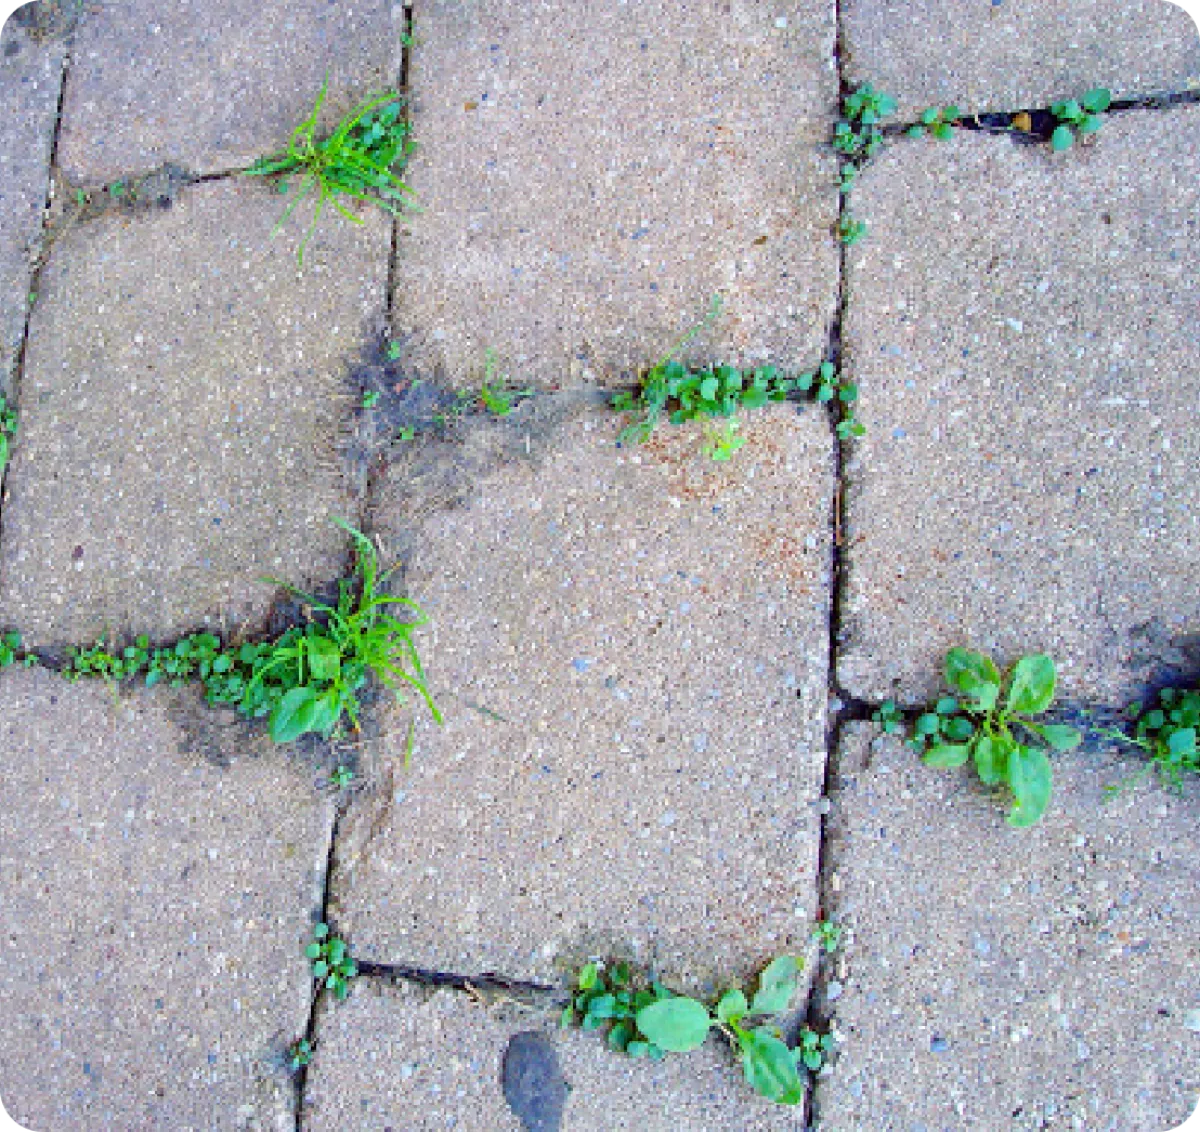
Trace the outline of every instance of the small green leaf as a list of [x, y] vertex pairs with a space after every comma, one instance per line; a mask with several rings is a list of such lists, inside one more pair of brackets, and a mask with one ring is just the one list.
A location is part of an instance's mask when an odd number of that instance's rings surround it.
[[587, 1015], [602, 1019], [610, 1019], [614, 1016], [616, 1009], [616, 1001], [614, 996], [610, 994], [604, 994], [591, 999], [587, 1007]]
[[1082, 101], [1083, 107], [1094, 114], [1102, 113], [1108, 109], [1111, 104], [1111, 92], [1105, 88], [1094, 88], [1084, 95]]
[[942, 728], [942, 735], [956, 743], [964, 742], [970, 739], [975, 733], [975, 726], [965, 716], [955, 716], [947, 721]]
[[719, 388], [719, 380], [715, 377], [708, 377], [701, 382], [700, 387], [700, 394], [703, 399], [711, 401], [716, 398]]
[[953, 648], [946, 654], [945, 675], [947, 683], [967, 695], [981, 711], [989, 711], [994, 707], [999, 695], [1001, 681], [999, 672], [989, 657], [962, 648]]
[[988, 735], [980, 735], [972, 745], [975, 764], [981, 780], [988, 785], [995, 785], [1003, 781], [1007, 776], [1008, 748], [1002, 740]]
[[746, 390], [742, 396], [742, 404], [747, 409], [757, 409], [767, 404], [768, 400], [768, 394], [766, 390], [755, 387]]
[[803, 963], [794, 956], [786, 955], [775, 958], [763, 971], [759, 977], [759, 986], [753, 998], [750, 1009], [752, 1013], [774, 1014], [786, 1010], [798, 987], [799, 976]]
[[795, 1056], [782, 1041], [760, 1028], [739, 1035], [738, 1039], [742, 1054], [743, 1071], [748, 1082], [760, 1094], [779, 1104], [798, 1105], [804, 1098], [804, 1088], [796, 1069]]
[[688, 997], [677, 996], [659, 1001], [638, 1011], [636, 1020], [638, 1028], [650, 1042], [669, 1052], [686, 1052], [698, 1048], [705, 1040], [712, 1021], [708, 1011], [702, 1004]]
[[312, 965], [312, 973], [315, 978], [324, 978], [329, 972], [330, 968], [328, 963], [322, 959], [318, 959]]
[[607, 1037], [607, 1043], [614, 1051], [625, 1052], [632, 1036], [632, 1029], [625, 1023], [619, 1023], [611, 1029]]
[[927, 765], [938, 768], [952, 768], [964, 765], [970, 756], [970, 744], [944, 744], [931, 748], [923, 757], [923, 762]]
[[576, 1015], [571, 1005], [564, 1008], [560, 1017], [560, 1028], [565, 1029], [569, 1028], [575, 1020]]
[[317, 943], [312, 943], [307, 946], [305, 950], [306, 957], [312, 960], [320, 958], [322, 951], [321, 945]]
[[1197, 746], [1197, 733], [1195, 728], [1191, 727], [1171, 732], [1167, 742], [1168, 753], [1175, 758], [1179, 758], [1196, 753]]
[[1042, 817], [1050, 799], [1052, 783], [1052, 770], [1048, 759], [1043, 750], [1016, 745], [1008, 757], [1007, 778], [1016, 803], [1008, 818], [1009, 824], [1020, 829], [1033, 825]]
[[1022, 657], [1015, 668], [1007, 701], [1007, 711], [1025, 714], [1036, 714], [1046, 710], [1054, 698], [1056, 675], [1053, 660], [1045, 653]]
[[1044, 725], [1027, 722], [1022, 724], [1039, 735], [1055, 750], [1063, 751], [1072, 749], [1080, 744], [1082, 740], [1082, 734], [1076, 729], [1065, 725], [1049, 724]]
[[726, 992], [719, 1001], [716, 1008], [716, 1014], [719, 1021], [726, 1022], [732, 1020], [736, 1021], [746, 1014], [749, 1008], [745, 995], [741, 990], [733, 989]]
[[643, 1058], [648, 1056], [649, 1052], [649, 1043], [639, 1040], [634, 1040], [627, 1043], [625, 1051], [629, 1056], [636, 1058]]
[[1095, 115], [1088, 114], [1084, 116], [1078, 127], [1080, 135], [1089, 135], [1097, 132], [1102, 128], [1103, 122], [1101, 118]]
[[918, 717], [914, 725], [914, 730], [917, 735], [926, 736], [936, 735], [940, 731], [941, 719], [937, 714], [927, 712]]
[[315, 925], [313, 931], [314, 939], [322, 940], [329, 936], [330, 931], [329, 926], [322, 922]]
[[270, 716], [269, 729], [272, 740], [277, 743], [289, 742], [312, 729], [313, 720], [317, 710], [317, 695], [314, 689], [306, 686], [292, 689], [284, 695]]
[[1074, 141], [1074, 134], [1068, 125], [1059, 125], [1053, 132], [1051, 136], [1051, 147], [1054, 152], [1060, 152], [1070, 148]]
[[577, 982], [580, 990], [589, 990], [596, 986], [598, 973], [599, 969], [597, 963], [588, 963], [580, 970]]

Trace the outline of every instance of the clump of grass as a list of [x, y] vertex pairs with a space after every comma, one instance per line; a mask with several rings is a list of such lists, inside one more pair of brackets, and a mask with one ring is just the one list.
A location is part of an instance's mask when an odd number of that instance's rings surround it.
[[11, 449], [11, 444], [17, 433], [17, 415], [15, 409], [9, 405], [4, 394], [0, 392], [0, 477], [2, 477], [8, 461]]
[[[297, 251], [299, 262], [327, 204], [356, 225], [364, 222], [338, 200], [343, 196], [374, 203], [393, 215], [403, 210], [413, 192], [397, 175], [413, 148], [409, 125], [402, 116], [402, 96], [393, 91], [367, 100], [345, 117], [325, 141], [316, 141], [317, 120], [327, 94], [327, 77], [310, 114], [293, 132], [286, 153], [261, 159], [246, 171], [247, 176], [300, 175], [300, 185], [295, 197], [285, 210], [272, 234], [281, 228], [299, 204], [315, 190], [317, 198], [313, 219]], [[286, 179], [280, 182], [281, 191], [287, 192], [289, 185]]]

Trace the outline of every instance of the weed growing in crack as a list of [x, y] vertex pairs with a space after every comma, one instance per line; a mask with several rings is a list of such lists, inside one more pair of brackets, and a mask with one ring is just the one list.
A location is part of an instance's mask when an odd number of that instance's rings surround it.
[[352, 769], [345, 765], [339, 765], [331, 773], [329, 777], [329, 782], [331, 786], [338, 790], [346, 789], [353, 783], [354, 777], [354, 773]]
[[844, 212], [839, 218], [835, 227], [835, 232], [840, 242], [847, 246], [852, 246], [864, 238], [867, 232], [867, 224], [853, 217], [852, 213]]
[[820, 1034], [806, 1026], [801, 1029], [797, 1050], [804, 1065], [812, 1072], [818, 1072], [832, 1053], [836, 1050], [836, 1042], [832, 1034]]
[[[397, 175], [413, 148], [409, 127], [402, 115], [402, 96], [391, 91], [366, 101], [340, 121], [332, 134], [323, 141], [316, 141], [317, 120], [327, 94], [328, 82], [326, 77], [310, 115], [294, 130], [285, 154], [261, 159], [244, 172], [252, 176], [300, 176], [299, 189], [271, 233], [277, 233], [295, 209], [315, 189], [318, 196], [312, 221], [298, 248], [298, 260], [302, 265], [304, 252], [327, 204], [353, 223], [361, 225], [364, 221], [340, 203], [340, 196], [373, 203], [394, 216], [410, 205], [411, 190]], [[287, 180], [280, 181], [281, 191], [287, 192]]]
[[312, 942], [305, 948], [305, 956], [310, 960], [312, 976], [326, 989], [331, 990], [338, 1001], [344, 1000], [349, 992], [349, 983], [359, 972], [344, 940], [330, 934], [330, 927], [325, 922], [314, 925]]
[[832, 145], [839, 152], [850, 158], [860, 166], [872, 157], [883, 144], [882, 119], [894, 114], [897, 108], [897, 101], [892, 96], [875, 90], [870, 83], [865, 83], [843, 99], [842, 118], [835, 126]]
[[0, 669], [7, 668], [17, 661], [21, 647], [21, 635], [17, 632], [11, 631], [0, 634]]
[[905, 132], [909, 137], [918, 138], [928, 133], [938, 140], [950, 140], [953, 135], [953, 127], [961, 116], [959, 108], [952, 104], [941, 108], [933, 107], [927, 109], [922, 113], [920, 122], [909, 127]]
[[805, 1090], [797, 1067], [811, 1064], [804, 1047], [788, 1048], [772, 1019], [787, 1010], [798, 989], [803, 959], [781, 955], [762, 971], [752, 1000], [738, 987], [725, 992], [712, 1008], [689, 996], [679, 995], [643, 974], [635, 974], [628, 964], [619, 962], [606, 967], [594, 962], [584, 965], [576, 976], [573, 996], [560, 1021], [564, 1028], [578, 1021], [587, 1031], [609, 1027], [606, 1037], [609, 1048], [636, 1058], [662, 1059], [669, 1053], [686, 1053], [702, 1046], [711, 1028], [719, 1031], [740, 1056], [745, 1078], [759, 1093], [780, 1104], [800, 1104]]
[[[1172, 790], [1182, 791], [1185, 774], [1200, 775], [1200, 689], [1164, 688], [1159, 693], [1157, 706], [1146, 709], [1140, 702], [1130, 705], [1126, 713], [1133, 722], [1133, 735], [1114, 727], [1098, 732], [1106, 737], [1138, 746], [1148, 755], [1150, 760], [1142, 774], [1155, 770], [1163, 783]], [[1123, 787], [1110, 788], [1110, 792], [1120, 791]]]
[[16, 409], [9, 405], [6, 397], [0, 392], [0, 477], [3, 476], [10, 455], [12, 444], [17, 434], [18, 426]]
[[1104, 88], [1095, 88], [1084, 94], [1081, 100], [1068, 100], [1052, 104], [1051, 112], [1059, 123], [1052, 133], [1050, 143], [1053, 151], [1058, 152], [1068, 149], [1075, 143], [1077, 136], [1086, 136], [1099, 132], [1103, 123], [1101, 116], [1111, 105], [1111, 92]]
[[828, 954], [834, 954], [841, 945], [843, 930], [842, 926], [831, 919], [823, 919], [815, 925], [812, 934], [812, 939]]
[[886, 734], [899, 734], [904, 728], [904, 717], [902, 711], [893, 699], [887, 699], [872, 714], [871, 719], [880, 726]]
[[485, 377], [480, 390], [479, 397], [481, 403], [486, 410], [496, 416], [506, 416], [519, 400], [535, 396], [533, 389], [507, 389], [504, 384], [506, 379], [501, 374], [497, 382], [497, 359], [495, 351], [489, 348], [485, 353]]
[[972, 759], [981, 780], [988, 786], [1007, 786], [1015, 802], [1007, 821], [1018, 829], [1033, 825], [1043, 816], [1051, 795], [1052, 769], [1044, 748], [1021, 741], [1012, 733], [1014, 728], [1060, 752], [1078, 746], [1082, 737], [1076, 729], [1065, 725], [1037, 723], [1029, 717], [1046, 712], [1053, 700], [1056, 681], [1055, 665], [1049, 656], [1042, 654], [1024, 656], [1003, 676], [987, 656], [957, 647], [946, 654], [945, 681], [962, 697], [947, 696], [916, 719], [911, 744], [931, 767], [956, 768]]
[[306, 1039], [299, 1039], [290, 1046], [287, 1051], [288, 1066], [293, 1073], [310, 1064], [317, 1044]]

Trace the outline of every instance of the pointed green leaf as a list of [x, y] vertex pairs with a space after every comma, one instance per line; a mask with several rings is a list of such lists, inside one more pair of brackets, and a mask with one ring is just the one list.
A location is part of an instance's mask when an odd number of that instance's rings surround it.
[[312, 724], [317, 709], [316, 705], [317, 699], [315, 690], [310, 687], [294, 688], [285, 694], [270, 716], [269, 727], [272, 740], [277, 743], [288, 742], [313, 729]]
[[981, 780], [988, 785], [995, 785], [1003, 781], [1007, 775], [1008, 755], [1008, 746], [1003, 740], [987, 735], [980, 735], [973, 744], [974, 761]]
[[719, 1021], [723, 1022], [736, 1021], [748, 1012], [749, 1007], [745, 995], [741, 990], [733, 989], [725, 993], [718, 1002], [716, 1009], [716, 1014]]
[[1038, 724], [1027, 722], [1022, 724], [1042, 737], [1053, 749], [1063, 751], [1071, 749], [1079, 745], [1082, 740], [1082, 734], [1076, 729], [1069, 726], [1053, 724]]
[[1007, 711], [1025, 714], [1036, 714], [1046, 710], [1054, 698], [1056, 675], [1053, 660], [1045, 653], [1022, 657], [1014, 671], [1007, 701]]
[[760, 1028], [740, 1035], [738, 1039], [742, 1054], [743, 1069], [748, 1082], [760, 1094], [779, 1104], [795, 1105], [802, 1102], [804, 1095], [804, 1087], [796, 1070], [795, 1055], [782, 1041]]
[[1053, 151], [1058, 152], [1064, 151], [1072, 145], [1074, 141], [1074, 134], [1068, 125], [1059, 125], [1053, 132], [1051, 136], [1051, 147]]
[[962, 648], [953, 648], [946, 654], [945, 675], [947, 683], [967, 695], [980, 710], [989, 711], [994, 707], [999, 695], [1001, 681], [999, 672], [989, 657]]
[[1095, 114], [1101, 113], [1107, 110], [1111, 104], [1111, 92], [1105, 88], [1095, 88], [1087, 92], [1083, 97], [1082, 102], [1085, 109]]
[[765, 968], [759, 977], [759, 986], [753, 998], [750, 1009], [752, 1013], [774, 1014], [786, 1010], [797, 989], [803, 961], [794, 956], [786, 955], [775, 959]]
[[1016, 803], [1008, 818], [1009, 823], [1015, 827], [1022, 828], [1035, 824], [1042, 817], [1051, 796], [1052, 772], [1050, 763], [1043, 750], [1017, 745], [1008, 757], [1008, 782]]
[[970, 746], [966, 744], [943, 744], [930, 749], [923, 757], [923, 762], [927, 765], [939, 768], [952, 768], [961, 766], [965, 764], [970, 754]]
[[707, 1009], [696, 1000], [681, 995], [661, 1000], [638, 1011], [636, 1018], [638, 1029], [653, 1044], [668, 1052], [687, 1052], [697, 1048], [704, 1042], [712, 1021]]

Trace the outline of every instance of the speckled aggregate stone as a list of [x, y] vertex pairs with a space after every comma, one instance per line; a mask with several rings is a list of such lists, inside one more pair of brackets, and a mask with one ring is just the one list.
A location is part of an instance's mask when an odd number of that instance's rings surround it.
[[0, 564], [0, 624], [18, 626], [32, 645], [86, 642], [106, 630], [168, 636], [205, 624], [217, 627], [260, 623], [276, 591], [264, 575], [298, 584], [335, 579], [345, 568], [345, 538], [329, 516], [354, 516], [335, 452], [340, 417], [349, 406], [345, 374], [370, 336], [383, 306], [389, 244], [387, 220], [372, 215], [361, 228], [332, 220], [310, 246], [302, 270], [295, 264], [295, 232], [268, 239], [280, 209], [278, 199], [257, 184], [222, 182], [189, 188], [172, 208], [128, 218], [115, 213], [77, 227], [57, 242], [42, 278], [20, 393], [21, 433], [8, 474]]
[[1200, 351], [1196, 317], [1200, 302], [1200, 106], [1129, 114], [1108, 121], [1094, 144], [1061, 154], [980, 135], [898, 144], [870, 166], [855, 192], [855, 211], [871, 224], [871, 236], [849, 255], [846, 369], [859, 386], [866, 436], [854, 444], [847, 471], [846, 586], [838, 670], [842, 684], [859, 697], [925, 701], [940, 688], [943, 654], [955, 644], [993, 650], [999, 663], [1030, 651], [1048, 651], [1057, 659], [1064, 694], [1122, 705], [1148, 679], [1196, 670], [1200, 637]]
[[0, 675], [0, 742], [6, 765], [0, 784], [0, 902], [4, 924], [0, 981], [4, 1034], [0, 1047], [0, 1094], [12, 1119], [37, 1132], [84, 1128], [291, 1130], [296, 1094], [282, 1063], [282, 1051], [305, 1029], [311, 981], [300, 953], [319, 902], [333, 806], [315, 790], [310, 771], [247, 739], [246, 729], [205, 708], [196, 692], [159, 689], [118, 698], [102, 683], [70, 685], [45, 670], [9, 669]]
[[147, 172], [169, 161], [199, 174], [244, 166], [262, 155], [284, 151], [295, 127], [308, 116], [327, 73], [330, 89], [321, 120], [326, 129], [367, 97], [396, 87], [399, 77], [403, 9], [393, 0], [290, 0], [286, 3], [251, 0], [178, 0], [167, 5], [150, 0], [95, 0], [84, 5], [66, 95], [58, 158], [63, 174], [74, 184], [95, 184]]
[[0, 36], [0, 394], [11, 395], [13, 370], [24, 332], [26, 311], [35, 262], [41, 244], [42, 216], [49, 180], [48, 167], [61, 83], [63, 48], [59, 42], [38, 43], [13, 19], [7, 21]]
[[831, 1073], [819, 1079], [816, 1112], [822, 1132], [909, 1132], [913, 1128], [972, 1130], [1080, 1129], [1095, 1132], [1175, 1129], [1191, 1114], [1200, 1095], [1200, 1037], [1187, 1020], [1200, 1002], [1200, 924], [1197, 816], [1200, 793], [1194, 782], [1178, 797], [1147, 778], [1111, 799], [1104, 787], [1127, 782], [1141, 769], [1138, 761], [1108, 752], [1076, 752], [1054, 758], [1054, 795], [1044, 820], [1031, 830], [1013, 830], [1003, 820], [1005, 808], [965, 772], [925, 768], [906, 747], [864, 725], [851, 725], [841, 751], [843, 784], [833, 800], [831, 864], [837, 915], [851, 931], [831, 1009], [843, 1042]]
[[847, 80], [854, 86], [866, 81], [900, 99], [902, 120], [912, 121], [928, 106], [954, 104], [970, 112], [1040, 108], [1102, 86], [1123, 97], [1200, 88], [1200, 34], [1193, 19], [1179, 5], [1162, 0], [845, 0], [841, 7]]
[[305, 1127], [314, 1132], [384, 1128], [420, 1132], [452, 1128], [460, 1132], [523, 1132], [523, 1126], [506, 1103], [501, 1084], [502, 1063], [508, 1042], [515, 1034], [531, 1030], [545, 1033], [553, 1043], [570, 1090], [561, 1125], [562, 1132], [708, 1132], [714, 1129], [736, 1129], [740, 1132], [803, 1132], [803, 1109], [770, 1104], [745, 1084], [739, 1064], [714, 1034], [701, 1050], [650, 1064], [610, 1052], [598, 1036], [577, 1030], [562, 1033], [546, 1015], [481, 1007], [462, 994], [444, 990], [432, 993], [359, 984], [343, 1005], [319, 1015], [319, 1048], [307, 1078]]
[[[386, 782], [371, 805], [356, 806], [340, 838], [333, 894], [338, 916], [362, 956], [441, 969], [550, 980], [591, 951], [627, 953], [681, 984], [708, 989], [756, 970], [774, 955], [805, 945], [811, 924], [824, 758], [830, 439], [823, 414], [778, 407], [746, 416], [746, 447], [724, 466], [704, 457], [699, 429], [665, 428], [645, 447], [618, 451], [612, 410], [580, 410], [526, 457], [479, 467], [468, 495], [456, 509], [428, 506], [422, 483], [437, 477], [418, 454], [383, 483], [375, 521], [383, 536], [411, 547], [405, 584], [433, 621], [420, 636], [433, 689], [447, 717], [440, 730], [420, 717], [410, 768], [404, 769], [407, 719], [392, 712], [376, 773]], [[520, 415], [506, 426], [520, 436]]]
[[837, 300], [837, 249], [830, 230], [838, 212], [833, 156], [823, 145], [838, 92], [833, 60], [834, 5], [828, 0], [767, 4], [706, 0], [688, 5], [584, 0], [517, 7], [499, 0], [431, 0], [414, 10], [416, 44], [412, 55], [413, 121], [419, 146], [409, 178], [425, 210], [403, 225], [394, 301], [394, 325], [409, 368], [420, 375], [478, 388], [489, 347], [514, 381], [550, 387], [610, 382], [658, 360], [706, 312], [713, 294], [724, 294], [727, 314], [689, 353], [695, 358], [801, 366], [820, 360]]

